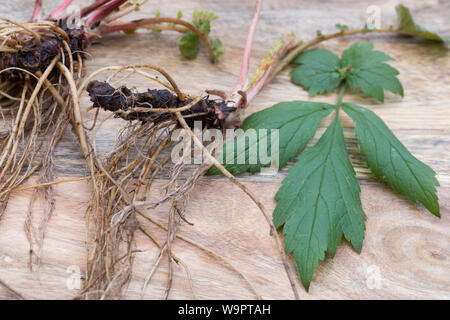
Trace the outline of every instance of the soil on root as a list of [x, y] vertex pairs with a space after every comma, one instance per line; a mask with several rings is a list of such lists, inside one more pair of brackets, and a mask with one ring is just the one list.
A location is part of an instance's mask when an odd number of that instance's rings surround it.
[[[82, 52], [87, 46], [87, 37], [83, 29], [72, 29], [68, 27], [65, 20], [58, 20], [58, 27], [66, 33], [68, 39], [66, 39], [59, 33], [54, 30], [44, 30], [40, 31], [40, 41], [38, 44], [36, 38], [28, 34], [22, 34], [17, 36], [15, 40], [16, 44], [12, 49], [17, 49], [17, 52], [0, 52], [0, 70], [11, 68], [21, 68], [34, 74], [39, 71], [44, 72], [54, 58], [61, 52], [65, 52], [65, 57], [66, 65], [68, 65], [69, 58], [67, 52], [64, 47], [63, 41], [66, 40], [74, 58], [79, 52], [83, 58]], [[0, 76], [2, 80], [16, 81], [21, 80], [27, 75], [20, 70], [14, 69], [3, 71]]]
[[[181, 102], [177, 95], [166, 89], [149, 89], [145, 92], [139, 93], [135, 93], [125, 86], [122, 86], [116, 89], [106, 82], [102, 82], [94, 80], [89, 83], [87, 89], [95, 108], [101, 108], [108, 111], [114, 112], [116, 116], [126, 120], [139, 120], [143, 122], [154, 122], [158, 123], [172, 119], [176, 120], [174, 113], [166, 112], [149, 112], [144, 109], [179, 109], [191, 103], [193, 99], [188, 98]], [[195, 104], [189, 109], [181, 112], [187, 123], [192, 129], [195, 121], [201, 121], [202, 127], [215, 128], [223, 128], [223, 119], [226, 119], [228, 115], [237, 109], [233, 107], [227, 107], [226, 101], [219, 99], [210, 99], [209, 96]]]

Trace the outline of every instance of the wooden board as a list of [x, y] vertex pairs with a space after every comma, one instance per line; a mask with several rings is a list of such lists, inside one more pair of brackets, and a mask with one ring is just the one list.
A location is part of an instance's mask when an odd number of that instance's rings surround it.
[[[442, 219], [435, 218], [419, 205], [410, 203], [405, 197], [394, 194], [389, 187], [376, 181], [360, 156], [350, 119], [344, 115], [343, 122], [348, 149], [362, 189], [361, 198], [367, 217], [367, 230], [362, 253], [358, 255], [345, 243], [340, 246], [334, 259], [320, 263], [308, 294], [299, 286], [302, 299], [412, 299], [419, 298], [450, 299], [450, 98], [450, 65], [447, 47], [435, 43], [404, 37], [368, 35], [329, 41], [321, 45], [338, 53], [355, 41], [370, 42], [397, 60], [391, 64], [398, 69], [405, 91], [405, 98], [387, 94], [384, 104], [355, 95], [349, 95], [348, 100], [367, 106], [381, 116], [397, 136], [416, 157], [429, 165], [437, 172], [441, 186], [438, 190]], [[221, 37], [226, 51], [219, 64], [210, 65], [203, 47], [197, 60], [188, 61], [179, 56], [177, 45], [178, 34], [166, 32], [160, 34], [148, 32], [131, 36], [113, 35], [104, 38], [89, 49], [88, 74], [103, 66], [136, 63], [150, 63], [162, 66], [172, 75], [183, 90], [191, 94], [198, 94], [207, 89], [229, 90], [237, 79], [247, 30], [253, 7], [253, 1], [150, 1], [135, 17], [154, 16], [157, 9], [164, 15], [175, 16], [179, 9], [189, 18], [195, 7], [213, 11], [221, 18], [213, 23], [213, 36]], [[83, 181], [56, 185], [56, 211], [49, 224], [40, 269], [31, 272], [28, 267], [29, 247], [23, 230], [31, 191], [18, 193], [12, 197], [5, 215], [0, 222], [0, 279], [29, 299], [70, 299], [77, 293], [66, 286], [71, 278], [70, 270], [85, 269], [85, 225], [84, 214], [90, 191], [89, 184]], [[222, 255], [249, 278], [264, 299], [291, 299], [292, 295], [285, 273], [265, 223], [256, 206], [234, 186], [222, 178], [204, 178], [194, 190], [187, 214], [194, 226], [183, 225], [178, 232]], [[301, 38], [310, 39], [318, 28], [324, 33], [332, 32], [336, 23], [344, 23], [356, 28], [364, 24], [367, 6], [375, 4], [381, 7], [381, 25], [394, 23], [396, 2], [387, 1], [273, 1], [265, 1], [255, 40], [252, 68], [256, 67], [270, 45], [282, 32], [295, 31]], [[189, 244], [177, 239], [174, 243], [174, 252], [189, 266], [197, 296], [204, 299], [255, 298], [248, 287], [230, 268]], [[279, 101], [305, 100], [333, 102], [337, 97], [333, 94], [310, 99], [304, 90], [291, 84], [287, 69], [266, 87], [246, 111], [246, 115], [270, 106]], [[447, 19], [450, 13], [450, 2], [428, 1], [404, 1], [412, 10], [417, 23], [449, 36]], [[85, 176], [86, 168], [72, 133], [68, 131], [57, 149], [57, 174], [60, 179]], [[139, 298], [144, 277], [155, 260], [157, 248], [138, 232], [136, 242], [137, 252], [133, 278], [126, 298]], [[245, 175], [239, 177], [271, 211], [275, 206], [273, 197], [286, 173], [283, 169], [275, 176]], [[1, 15], [25, 20], [30, 15], [33, 1], [0, 2]], [[167, 279], [167, 266], [163, 263], [143, 297], [156, 300], [162, 297]], [[118, 120], [108, 120], [98, 135], [99, 150], [107, 151], [122, 123]], [[184, 271], [176, 268], [173, 289], [169, 298], [193, 298]], [[167, 207], [162, 207], [150, 213], [162, 221], [167, 218]], [[141, 88], [152, 85], [133, 78], [127, 85]], [[38, 225], [41, 212], [38, 200], [33, 212], [33, 221]], [[324, 120], [312, 142], [317, 141], [330, 119]], [[0, 286], [0, 298], [13, 298], [11, 294]], [[163, 240], [164, 233], [148, 224], [148, 228]], [[167, 177], [163, 171], [156, 184], [162, 187]], [[84, 109], [89, 106], [89, 99], [85, 95], [82, 99]], [[92, 114], [84, 113], [86, 119], [92, 119]]]

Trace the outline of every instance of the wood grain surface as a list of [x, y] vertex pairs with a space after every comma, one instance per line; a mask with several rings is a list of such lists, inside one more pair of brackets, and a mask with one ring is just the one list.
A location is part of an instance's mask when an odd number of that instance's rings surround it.
[[[354, 125], [346, 115], [342, 116], [347, 146], [360, 183], [363, 208], [367, 215], [367, 229], [362, 253], [357, 255], [346, 242], [340, 246], [334, 259], [320, 262], [308, 293], [299, 285], [301, 299], [450, 299], [450, 72], [449, 47], [415, 38], [372, 34], [328, 41], [320, 45], [339, 54], [354, 41], [372, 42], [376, 48], [395, 58], [392, 65], [399, 70], [405, 93], [404, 98], [387, 93], [384, 104], [356, 95], [348, 95], [347, 100], [366, 106], [379, 115], [412, 153], [435, 170], [441, 185], [438, 190], [442, 219], [435, 218], [423, 208], [394, 193], [390, 187], [375, 180], [360, 154], [353, 131]], [[197, 60], [189, 61], [180, 56], [177, 45], [180, 34], [144, 32], [129, 36], [122, 34], [105, 36], [89, 49], [88, 74], [107, 65], [124, 65], [132, 63], [149, 63], [161, 66], [173, 76], [183, 91], [195, 95], [207, 89], [230, 90], [238, 77], [246, 34], [253, 9], [253, 1], [150, 1], [136, 14], [135, 18], [153, 16], [159, 8], [163, 16], [175, 16], [180, 9], [188, 19], [194, 8], [214, 11], [221, 19], [213, 22], [213, 36], [221, 38], [226, 51], [219, 64], [211, 64], [203, 47]], [[24, 231], [24, 223], [32, 190], [14, 194], [0, 223], [0, 279], [28, 299], [69, 299], [75, 296], [77, 290], [70, 290], [71, 270], [84, 270], [86, 257], [84, 212], [91, 192], [88, 182], [82, 181], [55, 185], [56, 211], [49, 224], [40, 269], [29, 270], [29, 247]], [[222, 255], [249, 278], [264, 299], [292, 299], [292, 292], [266, 223], [257, 208], [241, 191], [224, 179], [204, 177], [194, 190], [186, 216], [195, 226], [182, 224], [179, 233]], [[356, 28], [362, 26], [367, 16], [366, 10], [369, 5], [381, 6], [381, 25], [395, 24], [395, 1], [279, 1], [265, 1], [256, 35], [251, 67], [256, 67], [270, 45], [284, 32], [295, 31], [300, 38], [311, 39], [319, 28], [324, 33], [333, 32], [335, 23], [344, 23]], [[238, 275], [227, 266], [198, 248], [178, 239], [174, 243], [174, 252], [190, 267], [196, 296], [203, 299], [253, 299], [254, 295]], [[302, 100], [335, 102], [336, 94], [309, 98], [307, 92], [289, 82], [289, 67], [263, 90], [246, 111], [247, 115], [281, 101]], [[429, 1], [403, 1], [412, 11], [417, 23], [449, 37], [450, 1]], [[74, 135], [69, 129], [57, 149], [56, 164], [58, 179], [86, 176], [87, 170]], [[126, 298], [139, 298], [144, 277], [155, 260], [158, 248], [138, 231], [136, 242], [137, 250], [133, 277]], [[275, 206], [273, 197], [286, 173], [286, 168], [273, 176], [243, 175], [239, 177], [258, 197], [271, 212]], [[0, 1], [0, 16], [22, 20], [31, 16], [33, 1]], [[122, 121], [115, 119], [107, 121], [98, 134], [97, 141], [100, 152], [106, 152], [111, 146]], [[163, 297], [167, 279], [167, 266], [164, 261], [145, 293], [145, 299], [159, 299]], [[175, 268], [174, 286], [170, 299], [193, 298], [183, 269]], [[142, 89], [154, 84], [133, 77], [126, 80], [127, 85]], [[148, 213], [163, 222], [167, 219], [167, 206]], [[42, 201], [36, 201], [32, 220], [39, 224]], [[311, 143], [317, 142], [330, 118], [326, 118]], [[144, 222], [149, 230], [164, 240], [164, 232]], [[157, 186], [163, 186], [168, 176], [163, 171], [158, 177]], [[0, 298], [15, 298], [0, 285]], [[81, 99], [84, 110], [90, 106], [89, 99], [85, 94]], [[48, 13], [57, 1], [44, 1]], [[91, 123], [94, 114], [84, 112], [87, 123]], [[74, 1], [81, 4], [89, 1]]]

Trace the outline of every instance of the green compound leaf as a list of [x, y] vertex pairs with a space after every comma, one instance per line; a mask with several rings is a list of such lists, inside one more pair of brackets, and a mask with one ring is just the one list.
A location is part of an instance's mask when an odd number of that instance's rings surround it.
[[416, 24], [415, 24], [413, 19], [408, 8], [401, 4], [396, 6], [396, 11], [399, 22], [398, 30], [402, 31], [411, 35], [422, 37], [427, 39], [445, 42], [449, 42], [448, 38], [433, 32], [431, 32]]
[[303, 284], [307, 290], [319, 260], [324, 260], [326, 250], [333, 257], [344, 233], [346, 239], [350, 241], [355, 249], [360, 252], [363, 242], [365, 226], [364, 219], [365, 215], [362, 209], [359, 195], [360, 188], [346, 150], [342, 127], [337, 116], [320, 139], [317, 144], [300, 155], [297, 162], [290, 170], [275, 198], [279, 202], [274, 212], [274, 224], [278, 227], [284, 225], [283, 230], [285, 236], [285, 249], [287, 253], [293, 253]]
[[[322, 119], [334, 110], [334, 106], [326, 103], [297, 101], [279, 103], [271, 107], [255, 113], [246, 118], [241, 128], [242, 130], [256, 129], [256, 139], [247, 143], [245, 142], [246, 136], [242, 135], [225, 144], [222, 149], [224, 167], [233, 174], [237, 174], [247, 171], [254, 173], [260, 171], [261, 167], [271, 165], [267, 163], [262, 164], [259, 157], [255, 161], [251, 161], [251, 156], [255, 156], [259, 155], [259, 148], [263, 140], [265, 148], [267, 146], [267, 155], [271, 154], [271, 129], [279, 129], [279, 167], [281, 168], [300, 151], [304, 150], [308, 142], [313, 136]], [[221, 174], [217, 167], [213, 167], [209, 170], [208, 174], [212, 175]], [[268, 129], [265, 133], [258, 130], [260, 129]], [[240, 161], [243, 157], [246, 161]], [[227, 161], [233, 164], [226, 164]]]
[[410, 200], [414, 202], [418, 201], [424, 205], [433, 215], [440, 216], [440, 211], [435, 187], [440, 185], [436, 178], [436, 173], [429, 167], [414, 157], [395, 136], [381, 119], [376, 114], [369, 110], [354, 104], [346, 103], [342, 105], [344, 111], [352, 118], [356, 125], [356, 134], [359, 140], [361, 152], [366, 158], [368, 165], [374, 174], [380, 179], [384, 177], [391, 186], [399, 193], [407, 195]]
[[199, 38], [197, 34], [193, 32], [186, 32], [182, 37], [179, 42], [179, 48], [180, 52], [185, 58], [190, 59], [194, 59], [196, 58], [198, 54], [200, 49], [199, 46]]
[[314, 49], [305, 52], [299, 55], [294, 59], [294, 63], [300, 64], [302, 65], [292, 70], [292, 82], [299, 84], [308, 89], [311, 97], [319, 93], [329, 93], [335, 89], [343, 79], [339, 73], [338, 69], [339, 67], [339, 57], [330, 51], [322, 49]]
[[397, 70], [384, 62], [393, 59], [382, 52], [373, 50], [373, 45], [368, 43], [361, 44], [357, 42], [343, 52], [340, 63], [341, 69], [346, 70], [346, 81], [352, 90], [360, 87], [367, 96], [373, 97], [382, 102], [384, 101], [384, 95], [383, 88], [397, 94], [403, 96], [403, 88], [400, 82], [396, 76], [400, 73]]

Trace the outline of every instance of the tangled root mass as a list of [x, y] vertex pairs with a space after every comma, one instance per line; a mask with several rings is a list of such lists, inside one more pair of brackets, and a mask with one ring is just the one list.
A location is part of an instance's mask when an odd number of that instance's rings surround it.
[[[65, 61], [67, 62], [69, 57], [64, 47], [63, 42], [64, 38], [57, 32], [53, 30], [41, 30], [40, 44], [37, 44], [36, 39], [30, 35], [24, 33], [17, 37], [16, 52], [0, 52], [0, 70], [11, 68], [21, 68], [34, 74], [39, 71], [44, 72], [54, 58], [58, 53], [65, 52]], [[67, 26], [66, 20], [59, 20], [58, 25], [67, 35], [69, 39], [68, 44], [73, 55], [84, 51], [87, 45], [87, 37], [83, 29], [72, 29]], [[1, 79], [13, 81], [21, 80], [25, 77], [25, 73], [17, 69], [5, 70], [1, 75]]]

